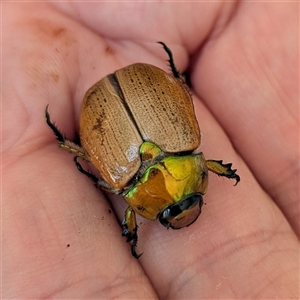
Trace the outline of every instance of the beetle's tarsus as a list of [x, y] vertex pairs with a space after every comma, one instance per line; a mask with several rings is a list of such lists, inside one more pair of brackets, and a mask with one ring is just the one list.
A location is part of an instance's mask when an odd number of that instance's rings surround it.
[[45, 114], [46, 121], [48, 125], [52, 130], [56, 138], [60, 144], [64, 144], [65, 142], [65, 137], [55, 125], [50, 119], [50, 115], [48, 111], [48, 109], [49, 103], [46, 107]]
[[240, 176], [237, 174], [236, 173], [237, 170], [235, 169], [231, 169], [232, 165], [232, 163], [223, 164], [223, 161], [221, 160], [207, 160], [206, 162], [208, 170], [212, 172], [213, 172], [219, 176], [223, 176], [229, 179], [235, 179], [236, 181], [237, 182], [233, 185], [237, 185], [240, 180]]
[[171, 68], [172, 74], [173, 74], [175, 78], [181, 79], [182, 78], [181, 74], [177, 69], [174, 62], [173, 56], [171, 50], [162, 42], [160, 41], [156, 42], [162, 45], [164, 49], [167, 53], [169, 57], [168, 61]]
[[77, 144], [67, 139], [65, 135], [62, 133], [60, 131], [52, 121], [51, 123], [50, 116], [50, 115], [48, 111], [48, 107], [49, 105], [46, 106], [45, 114], [46, 122], [53, 132], [58, 142], [60, 147], [70, 152], [70, 153], [74, 153], [75, 155], [80, 157], [85, 160], [88, 160], [84, 153], [82, 148]]
[[126, 210], [124, 218], [122, 221], [122, 225], [124, 228], [122, 233], [122, 237], [123, 236], [127, 237], [126, 242], [131, 242], [131, 251], [132, 255], [136, 258], [138, 258], [143, 254], [137, 254], [136, 249], [138, 240], [138, 236], [137, 233], [138, 227], [136, 223], [136, 219], [134, 210], [130, 207], [129, 206]]
[[123, 236], [127, 237], [126, 242], [131, 242], [131, 250], [132, 256], [133, 256], [138, 259], [143, 253], [139, 254], [136, 251], [136, 250], [138, 239], [136, 232], [132, 233], [131, 234], [127, 228], [126, 224], [122, 223], [123, 226], [125, 226], [124, 231], [123, 229], [122, 236]]
[[137, 244], [137, 240], [133, 240], [132, 244], [131, 245], [131, 252], [132, 256], [136, 258], [137, 259], [144, 253], [137, 254], [136, 249], [135, 251]]

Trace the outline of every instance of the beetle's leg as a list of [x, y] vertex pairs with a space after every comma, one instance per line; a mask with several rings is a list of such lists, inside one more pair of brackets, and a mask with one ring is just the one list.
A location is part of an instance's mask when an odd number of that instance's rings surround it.
[[235, 186], [240, 180], [240, 178], [238, 174], [236, 174], [236, 169], [231, 169], [232, 164], [231, 163], [225, 164], [224, 165], [222, 160], [216, 161], [218, 160], [206, 160], [206, 164], [209, 171], [213, 172], [220, 176], [224, 176], [230, 179], [235, 179], [236, 181]]
[[137, 232], [138, 227], [136, 222], [136, 218], [134, 210], [133, 210], [130, 206], [126, 209], [124, 218], [122, 222], [122, 226], [124, 226], [124, 231], [123, 229], [122, 235], [127, 237], [126, 243], [127, 242], [132, 242], [131, 245], [131, 251], [132, 255], [136, 258], [138, 258], [143, 254], [137, 254], [136, 251], [137, 243], [138, 239]]
[[75, 164], [78, 170], [82, 173], [88, 177], [93, 181], [95, 186], [98, 188], [100, 188], [112, 193], [119, 194], [123, 192], [123, 190], [117, 190], [115, 189], [104, 180], [99, 178], [90, 172], [83, 169], [83, 168], [79, 162], [77, 161], [78, 157], [79, 156], [75, 156], [74, 159]]
[[60, 131], [50, 119], [50, 115], [48, 112], [48, 107], [49, 105], [48, 104], [45, 111], [45, 115], [46, 121], [48, 125], [52, 130], [55, 136], [59, 143], [59, 146], [64, 149], [68, 150], [69, 152], [73, 153], [77, 156], [81, 157], [83, 159], [88, 160], [80, 146], [67, 139], [64, 134], [63, 135]]
[[167, 53], [169, 57], [169, 60], [168, 61], [170, 65], [172, 72], [175, 78], [182, 79], [182, 77], [180, 73], [177, 69], [174, 62], [172, 53], [170, 49], [162, 42], [159, 41], [158, 43], [162, 45], [164, 49]]

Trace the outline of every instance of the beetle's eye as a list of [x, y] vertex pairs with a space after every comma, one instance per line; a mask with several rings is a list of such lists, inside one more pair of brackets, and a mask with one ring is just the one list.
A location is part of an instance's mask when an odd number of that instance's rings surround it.
[[191, 225], [197, 219], [201, 212], [201, 208], [203, 204], [203, 200], [201, 194], [194, 194], [187, 197], [176, 203], [170, 205], [163, 210], [159, 215], [159, 220], [163, 226], [168, 228], [170, 227], [174, 229], [179, 229]]

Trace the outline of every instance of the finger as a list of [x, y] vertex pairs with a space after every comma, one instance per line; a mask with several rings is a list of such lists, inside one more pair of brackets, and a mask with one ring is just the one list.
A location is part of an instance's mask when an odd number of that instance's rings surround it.
[[[164, 41], [167, 39], [170, 47], [172, 42], [176, 44], [180, 43], [194, 49], [198, 47], [210, 32], [215, 22], [216, 17], [223, 9], [229, 13], [235, 6], [234, 2], [229, 3], [215, 2], [208, 3], [194, 2], [187, 2], [183, 5], [178, 2], [149, 2], [145, 3], [141, 2], [102, 3], [91, 3], [87, 5], [79, 2], [70, 4], [66, 2], [57, 2], [53, 4], [66, 14], [71, 16], [79, 22], [111, 41], [123, 40], [122, 49], [129, 47], [135, 51], [135, 59], [142, 62], [144, 58], [142, 51], [145, 46], [151, 48], [153, 43], [160, 40]], [[111, 16], [115, 16], [112, 23]], [[201, 18], [199, 18], [199, 12], [201, 12]]]
[[210, 43], [209, 47], [205, 47], [197, 61], [192, 79], [197, 93], [211, 110], [230, 136], [235, 147], [250, 168], [261, 185], [271, 196], [286, 216], [294, 230], [299, 235], [298, 217], [299, 213], [298, 205], [299, 167], [299, 148], [297, 144], [299, 131], [298, 124], [299, 105], [298, 100], [298, 65], [294, 63], [298, 60], [298, 43], [293, 38], [297, 29], [297, 16], [295, 4], [257, 4], [249, 6], [244, 2], [228, 25], [217, 38]]
[[[6, 175], [5, 182], [5, 210], [7, 214], [2, 224], [6, 230], [4, 234], [4, 253], [6, 278], [4, 284], [7, 297], [22, 298], [58, 297], [63, 298], [77, 297], [90, 298], [111, 298], [127, 294], [136, 298], [156, 298], [151, 285], [137, 262], [126, 268], [132, 257], [121, 249], [127, 246], [120, 239], [115, 239], [119, 234], [119, 227], [106, 200], [100, 197], [97, 190], [88, 183], [84, 189], [84, 180], [73, 164], [72, 159], [67, 160], [68, 153], [59, 152], [55, 139], [44, 120], [44, 111], [46, 104], [50, 103], [51, 113], [57, 114], [56, 122], [70, 137], [75, 131], [72, 122], [72, 101], [76, 94], [76, 82], [81, 86], [78, 73], [86, 74], [93, 66], [87, 55], [85, 61], [79, 54], [83, 49], [79, 47], [88, 36], [83, 28], [78, 26], [67, 17], [48, 10], [48, 6], [17, 5], [11, 4], [9, 14], [18, 18], [11, 17], [5, 25], [8, 32], [15, 32], [20, 35], [6, 43], [4, 68], [7, 72], [7, 80], [4, 93], [7, 117], [4, 128], [5, 144], [5, 155], [3, 169]], [[16, 42], [25, 37], [26, 41], [12, 59], [10, 55], [17, 46]], [[81, 61], [75, 59], [80, 56]]]

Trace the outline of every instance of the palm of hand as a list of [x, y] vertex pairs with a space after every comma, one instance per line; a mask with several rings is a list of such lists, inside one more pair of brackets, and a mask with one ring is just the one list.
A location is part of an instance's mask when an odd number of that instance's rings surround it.
[[[157, 14], [157, 7], [153, 5], [142, 11], [141, 7], [122, 3], [128, 14], [135, 13], [133, 18], [125, 18], [120, 9], [111, 11], [114, 5], [104, 4], [94, 7], [85, 4], [78, 15], [68, 7], [62, 8], [72, 16], [65, 15], [56, 7], [49, 8], [47, 4], [33, 8], [30, 4], [6, 6], [15, 13], [5, 22], [4, 33], [13, 32], [18, 36], [12, 40], [4, 35], [3, 55], [5, 59], [3, 66], [6, 81], [4, 85], [3, 148], [4, 191], [3, 212], [3, 246], [4, 296], [18, 298], [114, 298], [254, 298], [297, 297], [298, 235], [299, 237], [297, 195], [298, 176], [297, 129], [297, 71], [293, 59], [298, 53], [292, 39], [293, 19], [285, 23], [283, 11], [293, 10], [293, 4], [280, 7], [274, 3], [265, 6], [252, 4], [252, 11], [244, 12], [244, 5], [240, 5], [235, 15], [230, 18], [231, 4], [221, 5], [217, 3], [212, 5], [196, 4], [185, 5], [185, 12], [177, 5], [162, 5], [162, 11], [173, 11], [174, 21]], [[57, 145], [42, 117], [45, 106], [49, 102], [56, 121], [70, 139], [76, 133], [80, 103], [85, 92], [92, 84], [107, 74], [133, 62], [147, 62], [166, 69], [165, 56], [155, 44], [156, 39], [165, 41], [173, 51], [176, 64], [180, 70], [187, 69], [187, 53], [193, 53], [191, 76], [196, 112], [203, 136], [201, 148], [207, 158], [220, 158], [234, 163], [243, 181], [235, 188], [226, 180], [210, 176], [210, 184], [202, 214], [196, 223], [179, 231], [167, 231], [157, 223], [142, 221], [139, 231], [139, 249], [145, 253], [138, 261], [132, 258], [128, 246], [120, 236], [120, 224], [126, 204], [117, 197], [111, 197], [111, 203], [105, 200], [105, 195], [94, 188], [89, 180], [76, 171], [70, 155], [57, 149]], [[168, 36], [169, 31], [175, 32], [176, 27], [182, 38]], [[207, 11], [206, 17], [198, 18], [194, 5], [198, 11]], [[201, 51], [195, 50], [209, 37]], [[179, 21], [185, 20], [184, 27]], [[111, 204], [116, 214], [112, 214]], [[267, 11], [269, 19], [264, 18]]]

